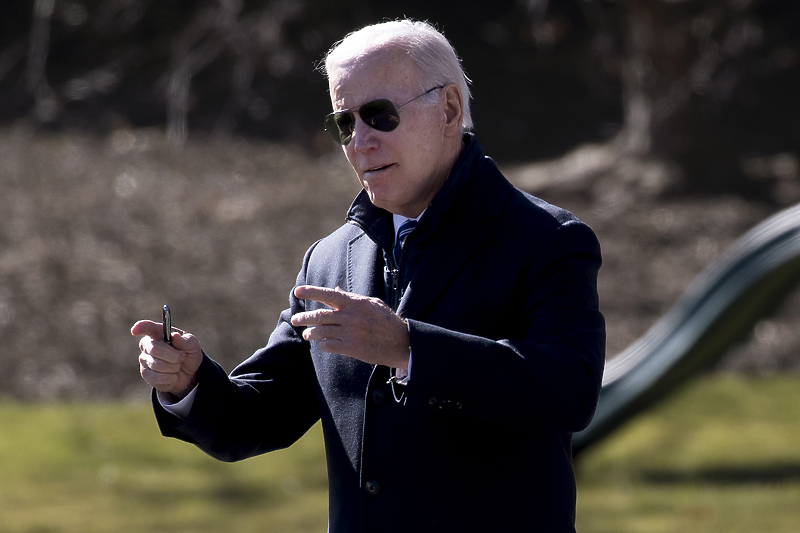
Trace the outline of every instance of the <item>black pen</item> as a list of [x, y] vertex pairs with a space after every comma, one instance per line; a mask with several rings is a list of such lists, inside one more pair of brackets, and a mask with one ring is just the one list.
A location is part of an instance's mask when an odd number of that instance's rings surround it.
[[168, 305], [164, 305], [162, 312], [163, 336], [164, 341], [172, 346], [171, 335], [171, 313], [170, 309]]

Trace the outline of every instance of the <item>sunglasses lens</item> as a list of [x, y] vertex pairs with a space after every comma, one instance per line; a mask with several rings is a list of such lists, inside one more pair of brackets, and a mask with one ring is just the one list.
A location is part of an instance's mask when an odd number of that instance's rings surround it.
[[[383, 99], [369, 102], [362, 105], [357, 112], [365, 124], [379, 131], [386, 132], [394, 131], [399, 124], [399, 114], [394, 105], [388, 100]], [[325, 117], [324, 124], [325, 129], [334, 141], [346, 146], [351, 141], [355, 124], [355, 117], [352, 111], [342, 111], [329, 114]]]
[[382, 132], [390, 132], [397, 128], [399, 124], [399, 115], [394, 105], [388, 100], [381, 100], [369, 102], [361, 106], [359, 110], [359, 115], [366, 124]]
[[324, 123], [325, 129], [334, 141], [343, 145], [347, 145], [350, 141], [352, 136], [354, 122], [354, 118], [351, 112], [339, 112], [330, 114], [325, 118]]

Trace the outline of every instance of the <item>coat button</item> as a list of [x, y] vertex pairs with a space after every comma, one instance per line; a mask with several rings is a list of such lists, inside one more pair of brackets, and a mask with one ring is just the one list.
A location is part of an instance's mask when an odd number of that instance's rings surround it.
[[383, 390], [379, 389], [374, 389], [370, 394], [372, 401], [374, 405], [379, 406], [383, 404], [385, 400], [385, 394]]
[[369, 480], [364, 483], [363, 487], [366, 492], [371, 496], [377, 496], [380, 491], [380, 486], [378, 482], [374, 480]]

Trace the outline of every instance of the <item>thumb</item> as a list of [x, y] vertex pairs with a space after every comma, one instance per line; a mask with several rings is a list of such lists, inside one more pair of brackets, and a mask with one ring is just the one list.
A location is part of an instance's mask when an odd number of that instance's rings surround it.
[[156, 338], [160, 338], [162, 334], [162, 327], [161, 323], [157, 323], [149, 320], [142, 320], [135, 323], [131, 329], [131, 333], [133, 336], [144, 335]]

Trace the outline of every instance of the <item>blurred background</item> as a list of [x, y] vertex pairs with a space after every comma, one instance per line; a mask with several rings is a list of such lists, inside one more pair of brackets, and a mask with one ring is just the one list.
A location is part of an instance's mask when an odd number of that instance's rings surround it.
[[[330, 108], [326, 81], [316, 68], [326, 50], [348, 32], [366, 24], [405, 16], [434, 22], [454, 45], [472, 82], [474, 129], [486, 151], [517, 186], [569, 209], [595, 229], [603, 246], [605, 263], [600, 278], [601, 305], [608, 322], [610, 358], [641, 336], [671, 307], [695, 277], [748, 229], [800, 199], [800, 3], [781, 0], [501, 0], [489, 2], [266, 0], [5, 0], [0, 7], [0, 397], [9, 410], [8, 429], [22, 405], [145, 403], [149, 392], [138, 375], [137, 342], [128, 332], [137, 319], [160, 320], [160, 307], [168, 302], [176, 326], [197, 334], [207, 352], [229, 369], [264, 344], [287, 300], [303, 254], [310, 244], [339, 226], [359, 186], [338, 147], [325, 136], [320, 122]], [[726, 381], [772, 379], [800, 395], [800, 294], [787, 291], [785, 302], [750, 331], [742, 331], [715, 369], [717, 398], [745, 394]], [[755, 477], [755, 483], [772, 483], [776, 461], [791, 487], [783, 497], [800, 509], [800, 456], [788, 451]], [[648, 478], [659, 486], [696, 482], [692, 473]], [[709, 530], [709, 515], [702, 510], [685, 515]], [[631, 449], [614, 456], [604, 448], [605, 472]], [[98, 479], [114, 484], [120, 475], [106, 469]], [[32, 531], [32, 525], [2, 526], [1, 531]], [[660, 530], [652, 522], [631, 531]], [[686, 457], [686, 449], [672, 447], [675, 457]]]

